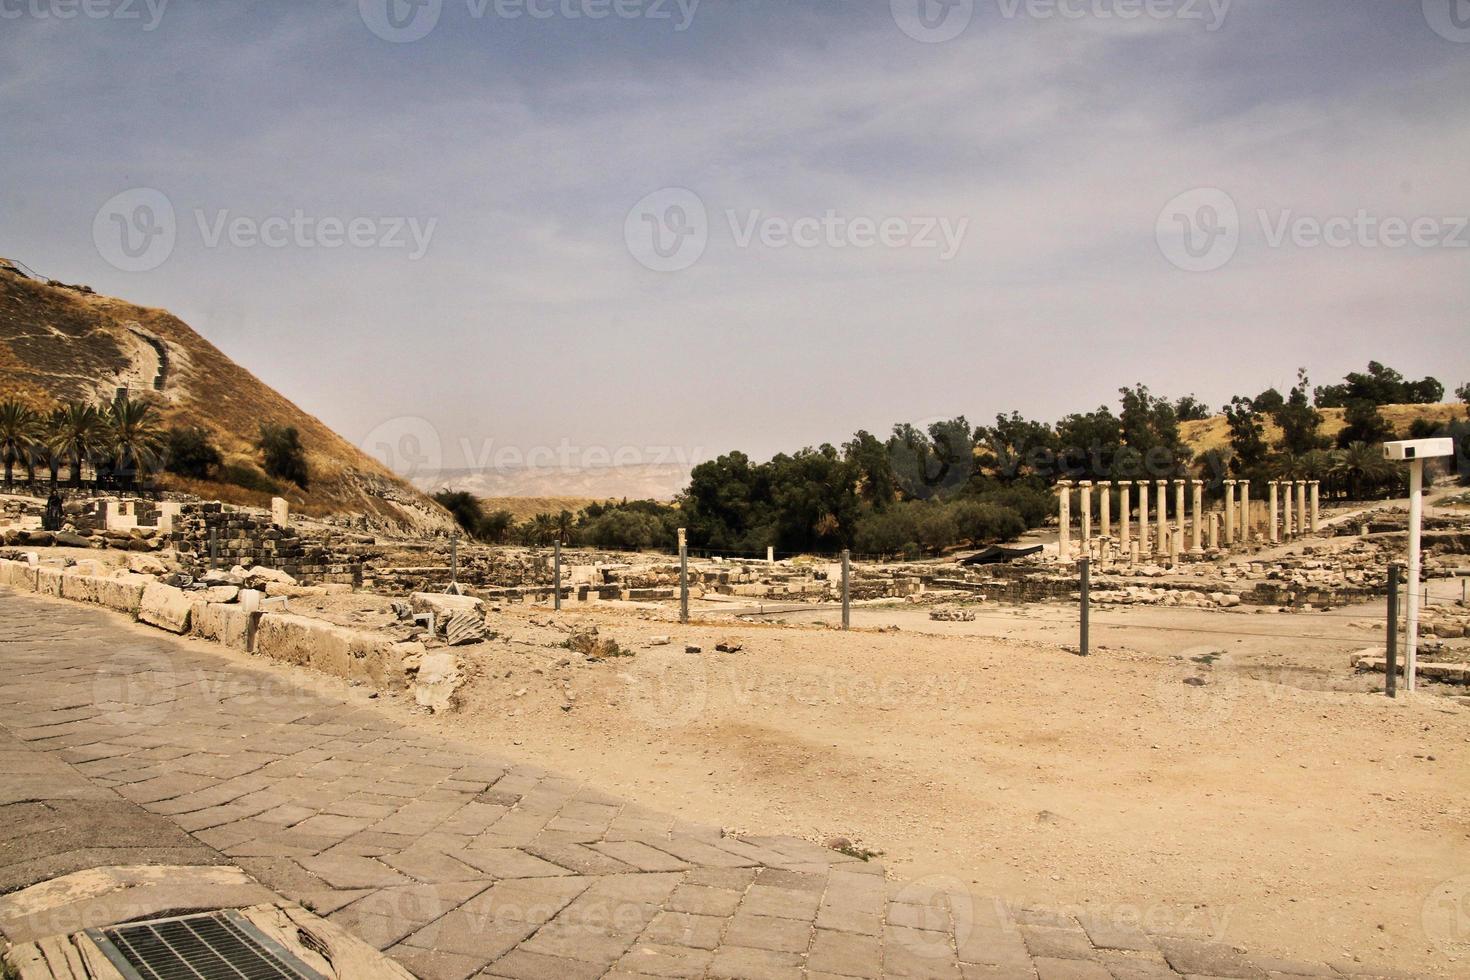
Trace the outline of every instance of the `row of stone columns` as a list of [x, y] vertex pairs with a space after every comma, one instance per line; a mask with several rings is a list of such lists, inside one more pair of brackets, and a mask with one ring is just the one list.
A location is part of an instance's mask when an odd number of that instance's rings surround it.
[[[1192, 519], [1189, 523], [1188, 553], [1197, 556], [1222, 547], [1249, 546], [1255, 538], [1251, 516], [1250, 480], [1224, 480], [1225, 496], [1222, 513], [1204, 513], [1202, 480], [1116, 481], [1120, 496], [1118, 555], [1131, 560], [1157, 555], [1178, 559], [1186, 550], [1186, 486], [1192, 488]], [[1057, 484], [1060, 528], [1059, 560], [1070, 561], [1073, 556], [1071, 536], [1071, 496], [1074, 486], [1080, 493], [1082, 551], [1090, 555], [1097, 540], [1101, 556], [1110, 557], [1113, 540], [1111, 493], [1114, 481], [1061, 481]], [[1273, 544], [1292, 537], [1310, 527], [1312, 534], [1320, 530], [1318, 481], [1269, 481], [1268, 539]], [[1099, 492], [1100, 535], [1094, 539], [1092, 493], [1095, 487]], [[1133, 539], [1132, 487], [1138, 487], [1137, 538]], [[1278, 526], [1278, 503], [1283, 485], [1286, 495], [1285, 520]], [[1168, 495], [1173, 484], [1175, 526], [1168, 522]], [[1154, 522], [1150, 520], [1150, 487], [1154, 487]], [[1293, 526], [1293, 486], [1296, 494], [1296, 520]], [[1223, 518], [1223, 542], [1220, 525]]]
[[[1320, 481], [1270, 481], [1269, 486], [1269, 515], [1268, 526], [1269, 540], [1273, 544], [1309, 533], [1320, 533]], [[1282, 487], [1285, 493], [1284, 509], [1278, 522], [1278, 503]]]

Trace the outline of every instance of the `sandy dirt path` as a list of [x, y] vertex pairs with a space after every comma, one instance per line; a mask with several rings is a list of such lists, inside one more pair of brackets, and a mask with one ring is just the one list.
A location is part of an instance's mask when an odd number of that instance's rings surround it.
[[[1470, 871], [1470, 710], [1441, 696], [1391, 703], [1348, 669], [1349, 653], [1378, 639], [1352, 622], [1378, 615], [1370, 608], [1297, 615], [1139, 607], [1097, 614], [1097, 654], [1084, 661], [1056, 645], [1073, 640], [1069, 609], [1034, 606], [1017, 612], [986, 608], [976, 623], [930, 623], [922, 609], [859, 609], [856, 623], [899, 623], [899, 633], [759, 625], [679, 627], [615, 612], [566, 613], [557, 622], [592, 622], [638, 652], [632, 658], [563, 667], [548, 613], [508, 612], [504, 624], [514, 639], [485, 657], [464, 715], [428, 723], [464, 737], [510, 745], [544, 763], [660, 808], [745, 829], [850, 838], [878, 851], [898, 876], [959, 875], [983, 893], [1168, 926], [1315, 959], [1360, 955], [1415, 969], [1455, 970], [1450, 955], [1470, 956], [1470, 933], [1444, 923], [1442, 891]], [[745, 644], [738, 655], [715, 654], [714, 643], [732, 635]], [[658, 633], [673, 636], [672, 646], [647, 646]], [[686, 642], [704, 646], [702, 656], [683, 653]]]

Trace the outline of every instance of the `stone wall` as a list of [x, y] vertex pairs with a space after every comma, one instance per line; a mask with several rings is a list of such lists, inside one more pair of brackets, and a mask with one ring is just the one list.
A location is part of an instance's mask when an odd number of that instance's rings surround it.
[[279, 527], [266, 520], [242, 512], [227, 510], [218, 502], [185, 505], [176, 520], [168, 542], [197, 576], [212, 567], [218, 568], [263, 566], [284, 571], [303, 584], [334, 583], [361, 587], [363, 576], [362, 563], [351, 556], [338, 553], [300, 536], [290, 528]]

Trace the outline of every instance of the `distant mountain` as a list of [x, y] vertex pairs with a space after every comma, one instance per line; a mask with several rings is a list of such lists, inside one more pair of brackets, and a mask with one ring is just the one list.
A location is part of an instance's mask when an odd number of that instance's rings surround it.
[[481, 498], [527, 497], [532, 498], [576, 498], [585, 500], [630, 499], [671, 500], [688, 486], [691, 466], [671, 463], [582, 468], [544, 467], [491, 468], [463, 470], [444, 470], [413, 477], [413, 482], [421, 489], [431, 492], [446, 488], [469, 492]]
[[[363, 515], [380, 527], [425, 532], [451, 529], [453, 520], [441, 507], [235, 363], [179, 319], [169, 313], [94, 294], [90, 289], [32, 278], [18, 264], [0, 258], [0, 396], [18, 398], [41, 410], [70, 400], [111, 401], [119, 388], [128, 388], [131, 397], [155, 402], [165, 423], [198, 426], [206, 430], [229, 464], [257, 464], [255, 444], [261, 422], [297, 428], [311, 472], [308, 491], [287, 483], [283, 493], [302, 513]], [[164, 484], [233, 503], [268, 506], [271, 493], [222, 482], [185, 480], [165, 473]]]

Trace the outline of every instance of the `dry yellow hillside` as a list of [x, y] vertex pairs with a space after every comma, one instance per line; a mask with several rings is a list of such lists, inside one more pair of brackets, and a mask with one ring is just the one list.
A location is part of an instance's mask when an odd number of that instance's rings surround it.
[[[1401, 436], [1406, 437], [1410, 426], [1417, 419], [1428, 419], [1438, 423], [1466, 419], [1467, 407], [1462, 404], [1440, 404], [1436, 405], [1386, 405], [1380, 407], [1380, 412]], [[1198, 454], [1217, 449], [1228, 449], [1230, 445], [1228, 423], [1222, 414], [1204, 420], [1181, 423], [1182, 440]], [[1345, 409], [1329, 408], [1320, 410], [1324, 418], [1322, 434], [1333, 439], [1345, 426]], [[1265, 436], [1268, 442], [1275, 442], [1281, 435], [1280, 429], [1268, 420], [1265, 425]]]
[[[378, 522], [423, 531], [450, 529], [453, 521], [443, 509], [234, 362], [178, 318], [163, 310], [146, 308], [71, 287], [32, 280], [0, 262], [0, 396], [18, 398], [40, 411], [71, 400], [107, 402], [121, 386], [157, 405], [164, 423], [198, 426], [206, 430], [228, 463], [257, 462], [256, 440], [262, 422], [296, 427], [305, 451], [311, 478], [307, 491], [286, 483], [286, 495], [297, 509], [310, 514], [363, 514]], [[165, 474], [165, 484], [228, 502], [268, 506], [269, 494], [228, 484], [187, 481]]]

